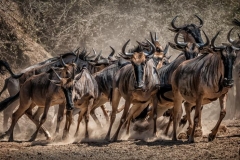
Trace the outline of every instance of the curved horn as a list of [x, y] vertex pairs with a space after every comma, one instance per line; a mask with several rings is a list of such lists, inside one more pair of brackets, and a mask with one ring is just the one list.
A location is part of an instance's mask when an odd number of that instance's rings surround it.
[[92, 48], [94, 55], [98, 55], [97, 54], [94, 48]]
[[73, 52], [75, 53], [79, 53], [79, 51], [80, 47], [79, 47]]
[[213, 49], [224, 49], [226, 47], [224, 46], [217, 46], [219, 47], [215, 46], [215, 41], [220, 32], [219, 30], [216, 35], [215, 35], [211, 41], [211, 45], [215, 48]]
[[201, 47], [204, 47], [209, 45], [210, 42], [208, 37], [204, 31], [205, 30], [202, 30], [206, 38], [206, 43], [204, 44], [197, 44]]
[[122, 49], [122, 53], [127, 56], [132, 56], [133, 54], [134, 53], [129, 53], [125, 52], [126, 47], [127, 45], [130, 41], [130, 39], [123, 45]]
[[236, 19], [235, 18], [232, 22], [236, 25], [240, 26], [240, 21]]
[[105, 58], [106, 59], [102, 59], [98, 60], [97, 64], [109, 64], [109, 60]]
[[101, 50], [95, 59], [96, 62], [101, 59], [101, 56], [102, 52]]
[[158, 41], [157, 33], [155, 31], [155, 41]]
[[108, 59], [113, 57], [113, 56], [115, 52], [114, 48], [110, 46], [110, 47], [112, 50], [112, 51], [108, 57]]
[[200, 28], [203, 26], [203, 21], [199, 16], [195, 15], [195, 17], [197, 17], [200, 22], [200, 25], [197, 27]]
[[179, 30], [183, 28], [181, 27], [176, 27], [174, 23], [175, 23], [177, 17], [180, 17], [178, 16], [177, 16], [172, 20], [171, 25], [174, 29]]
[[150, 44], [152, 49], [151, 50], [150, 52], [145, 52], [143, 53], [147, 56], [149, 56], [156, 52], [156, 48], [154, 44], [152, 42], [151, 44], [151, 40], [150, 42], [147, 38], [146, 41]]
[[165, 55], [166, 55], [168, 51], [169, 47], [169, 45], [168, 43], [165, 47], [164, 52], [163, 50], [164, 54]]
[[231, 33], [233, 29], [233, 27], [228, 33], [227, 38], [228, 40], [231, 44], [235, 41], [231, 39]]
[[62, 79], [55, 70], [56, 69], [51, 68], [54, 72], [59, 80], [61, 81]]
[[156, 42], [154, 41], [152, 33], [150, 31], [150, 35], [152, 43]]
[[63, 61], [62, 54], [60, 57], [61, 64], [62, 62], [63, 67], [66, 67], [67, 66], [65, 62]]
[[174, 40], [174, 41], [177, 45], [186, 47], [187, 43], [182, 42], [178, 42], [178, 40], [177, 40], [180, 33], [181, 32], [178, 32], [175, 37]]
[[79, 53], [78, 51], [75, 59], [74, 61], [75, 65], [78, 61], [79, 57]]
[[240, 50], [240, 48], [236, 47], [235, 48], [232, 44], [232, 49], [234, 50], [238, 50], [236, 51]]

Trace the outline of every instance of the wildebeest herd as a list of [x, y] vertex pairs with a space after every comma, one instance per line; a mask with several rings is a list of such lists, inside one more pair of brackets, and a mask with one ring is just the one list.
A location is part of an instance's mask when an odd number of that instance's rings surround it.
[[[85, 139], [89, 138], [88, 125], [90, 115], [100, 127], [101, 123], [95, 113], [96, 108], [101, 107], [104, 115], [109, 123], [109, 128], [105, 138], [106, 140], [110, 140], [110, 133], [118, 112], [123, 111], [117, 130], [110, 141], [116, 141], [121, 128], [125, 128], [128, 135], [130, 128], [130, 123], [139, 120], [153, 121], [153, 136], [155, 136], [157, 131], [157, 118], [164, 116], [169, 116], [169, 122], [164, 133], [167, 135], [170, 126], [173, 121], [173, 133], [172, 140], [177, 140], [177, 129], [179, 125], [188, 122], [188, 138], [189, 142], [194, 142], [195, 133], [199, 133], [202, 137], [201, 114], [202, 106], [218, 99], [221, 107], [219, 119], [209, 135], [207, 140], [211, 141], [215, 138], [220, 125], [226, 113], [226, 103], [228, 90], [234, 85], [232, 72], [235, 60], [240, 49], [240, 35], [238, 40], [231, 40], [232, 28], [227, 34], [228, 43], [224, 41], [221, 45], [216, 45], [215, 42], [221, 32], [217, 32], [211, 41], [202, 29], [205, 39], [205, 43], [201, 36], [201, 28], [203, 25], [203, 20], [195, 14], [195, 16], [199, 21], [199, 25], [192, 24], [188, 24], [181, 26], [176, 26], [175, 22], [178, 16], [173, 19], [169, 30], [175, 32], [174, 43], [169, 42], [164, 49], [159, 41], [157, 34], [150, 33], [151, 40], [146, 39], [145, 43], [137, 41], [137, 45], [131, 49], [127, 50], [129, 39], [123, 46], [121, 52], [114, 56], [115, 50], [111, 47], [112, 51], [110, 55], [106, 58], [99, 54], [93, 49], [93, 55], [85, 49], [63, 54], [58, 57], [51, 58], [45, 61], [29, 67], [23, 70], [17, 75], [12, 72], [9, 64], [5, 61], [0, 60], [0, 73], [4, 74], [6, 68], [11, 75], [6, 81], [0, 95], [4, 90], [8, 89], [10, 96], [0, 103], [0, 109], [4, 114], [4, 121], [3, 126], [6, 131], [9, 117], [12, 116], [11, 126], [1, 137], [9, 136], [9, 141], [14, 141], [13, 132], [15, 125], [19, 128], [17, 121], [25, 114], [35, 124], [37, 129], [31, 137], [29, 141], [34, 141], [39, 131], [45, 134], [47, 139], [51, 139], [51, 136], [43, 124], [46, 120], [50, 106], [58, 105], [59, 107], [57, 114], [57, 124], [55, 134], [59, 133], [60, 124], [63, 119], [64, 114], [66, 113], [66, 120], [64, 129], [63, 138], [68, 136], [74, 115], [78, 114], [78, 121], [75, 136], [78, 136], [80, 123], [84, 117], [85, 123]], [[174, 60], [169, 62], [170, 56], [167, 56], [169, 45], [174, 49], [182, 51]], [[106, 102], [110, 102], [112, 107], [110, 121], [104, 105]], [[125, 104], [119, 108], [119, 102], [122, 97], [125, 101]], [[186, 114], [181, 120], [183, 111], [182, 104], [184, 105]], [[193, 121], [190, 114], [195, 108], [195, 112]], [[240, 27], [240, 22], [235, 19], [234, 23]], [[37, 112], [33, 113], [34, 106], [38, 106]]]

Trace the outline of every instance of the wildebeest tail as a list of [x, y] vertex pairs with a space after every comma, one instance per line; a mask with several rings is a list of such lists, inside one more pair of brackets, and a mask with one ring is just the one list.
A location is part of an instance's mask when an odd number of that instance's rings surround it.
[[19, 98], [19, 91], [16, 95], [6, 98], [4, 101], [0, 102], [0, 112], [1, 112], [5, 109], [12, 103]]
[[1, 95], [7, 88], [7, 86], [9, 79], [8, 77], [6, 80], [5, 78], [5, 82], [3, 87], [1, 91], [0, 92], [0, 97]]
[[0, 66], [4, 66], [9, 72], [13, 78], [17, 79], [21, 77], [23, 74], [23, 73], [17, 75], [13, 73], [9, 65], [6, 61], [0, 60]]

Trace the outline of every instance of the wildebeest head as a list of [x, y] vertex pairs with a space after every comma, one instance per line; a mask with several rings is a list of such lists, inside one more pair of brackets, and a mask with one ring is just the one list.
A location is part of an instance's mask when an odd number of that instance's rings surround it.
[[203, 32], [206, 38], [206, 42], [205, 44], [201, 44], [188, 42], [189, 43], [181, 42], [180, 42], [177, 40], [180, 32], [177, 33], [174, 39], [174, 40], [176, 44], [174, 44], [170, 42], [169, 41], [169, 45], [174, 49], [178, 49], [177, 50], [183, 51], [184, 55], [185, 53], [186, 60], [192, 59], [198, 56], [199, 52], [200, 52], [200, 48], [202, 48], [209, 45], [209, 40], [207, 36], [203, 30]]
[[230, 43], [231, 44], [224, 43], [220, 46], [215, 46], [215, 41], [220, 32], [221, 31], [217, 32], [217, 33], [212, 40], [211, 43], [212, 46], [215, 51], [219, 51], [220, 52], [216, 52], [221, 54], [221, 56], [224, 66], [224, 73], [223, 86], [226, 87], [232, 87], [233, 85], [234, 80], [231, 78], [233, 78], [232, 75], [233, 65], [237, 56], [236, 52], [234, 51], [239, 51], [240, 49], [232, 45], [233, 42], [230, 37], [231, 31], [232, 33], [233, 27], [228, 33], [228, 40]]
[[98, 52], [100, 53], [98, 55], [94, 49], [93, 50], [94, 55], [95, 55], [97, 56], [93, 59], [89, 61], [89, 64], [93, 65], [95, 67], [96, 71], [97, 72], [103, 69], [110, 64], [109, 59], [109, 57], [111, 57], [114, 53], [114, 51], [111, 52], [111, 53], [108, 58], [104, 58], [102, 55], [102, 51]]
[[172, 20], [171, 25], [174, 28], [172, 29], [168, 29], [175, 32], [179, 32], [183, 35], [185, 43], [186, 42], [190, 42], [194, 43], [194, 42], [199, 44], [203, 44], [204, 43], [202, 39], [201, 34], [200, 28], [203, 26], [203, 22], [201, 18], [199, 16], [195, 15], [200, 22], [200, 25], [196, 26], [198, 25], [193, 24], [189, 24], [178, 27], [175, 24], [175, 22], [178, 16], [177, 16]]
[[152, 56], [154, 52], [155, 54], [156, 49], [154, 45], [148, 40], [147, 40], [151, 47], [151, 50], [149, 51], [143, 50], [141, 51], [139, 50], [132, 53], [129, 53], [125, 52], [126, 47], [130, 40], [128, 40], [124, 45], [122, 49], [122, 53], [126, 56], [130, 58], [134, 71], [135, 81], [134, 88], [140, 90], [144, 89], [145, 88], [144, 84], [145, 78], [144, 73], [145, 75], [145, 69], [146, 63]]
[[157, 69], [161, 68], [163, 64], [164, 65], [165, 65], [169, 63], [169, 61], [170, 57], [166, 57], [166, 55], [168, 51], [169, 45], [167, 44], [163, 50], [163, 48], [160, 43], [157, 36], [156, 31], [155, 34], [154, 38], [151, 32], [150, 33], [152, 43], [155, 45], [156, 50], [154, 54], [153, 55], [153, 60], [155, 63]]
[[77, 65], [79, 58], [79, 52], [76, 56], [76, 58], [71, 62], [73, 63], [70, 63], [66, 64], [63, 59], [61, 55], [60, 58], [60, 59], [62, 66], [63, 67], [58, 69], [61, 70], [61, 76], [64, 77], [71, 77], [73, 73], [77, 68], [77, 67], [76, 63]]
[[50, 80], [51, 82], [60, 87], [61, 87], [64, 93], [66, 100], [66, 107], [69, 111], [70, 110], [74, 108], [74, 106], [72, 98], [73, 86], [73, 82], [75, 74], [75, 72], [74, 70], [71, 76], [72, 77], [63, 78], [52, 68], [52, 69], [54, 72], [58, 79], [59, 80]]

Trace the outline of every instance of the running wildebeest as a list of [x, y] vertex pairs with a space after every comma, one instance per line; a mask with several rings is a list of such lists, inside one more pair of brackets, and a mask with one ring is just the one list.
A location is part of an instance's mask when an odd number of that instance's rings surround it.
[[[89, 138], [88, 129], [89, 115], [92, 108], [92, 106], [96, 98], [99, 97], [100, 92], [99, 91], [97, 82], [87, 69], [87, 68], [83, 67], [80, 73], [74, 76], [74, 78], [66, 84], [61, 83], [64, 79], [56, 73], [57, 77], [59, 77], [59, 82], [53, 82], [62, 86], [63, 87], [66, 86], [68, 87], [64, 89], [67, 90], [73, 94], [68, 94], [69, 97], [65, 97], [68, 99], [72, 99], [75, 107], [80, 109], [78, 120], [77, 128], [75, 133], [75, 137], [79, 136], [78, 135], [79, 127], [81, 121], [84, 116], [85, 120], [85, 127], [86, 125], [85, 132], [85, 138]], [[63, 137], [67, 137], [65, 136], [68, 135], [72, 119], [72, 112], [67, 112], [66, 115], [66, 119]]]
[[[108, 140], [110, 139], [110, 135], [113, 123], [114, 123], [119, 102], [122, 96], [125, 100], [125, 105], [118, 129], [117, 130], [112, 139], [113, 141], [117, 141], [119, 131], [120, 131], [122, 125], [125, 121], [127, 113], [132, 102], [133, 106], [138, 103], [148, 103], [152, 102], [156, 110], [157, 100], [153, 95], [156, 94], [158, 87], [160, 83], [156, 68], [157, 67], [153, 61], [152, 57], [156, 50], [155, 46], [151, 42], [147, 40], [151, 47], [151, 51], [147, 52], [141, 49], [132, 53], [125, 53], [125, 49], [130, 40], [128, 40], [124, 45], [122, 50], [122, 54], [129, 57], [132, 64], [127, 65], [121, 68], [116, 74], [113, 80], [112, 103], [112, 110], [109, 129], [105, 139]], [[156, 134], [156, 115], [153, 117], [154, 121], [154, 134]]]
[[[237, 55], [235, 51], [240, 49], [235, 47], [231, 44], [224, 44], [221, 46], [215, 46], [215, 41], [219, 33], [219, 31], [214, 37], [211, 42], [213, 49], [209, 48], [200, 56], [194, 59], [187, 61], [183, 62], [174, 72], [171, 79], [174, 97], [174, 102], [173, 131], [173, 135], [172, 139], [177, 141], [177, 135], [176, 131], [181, 114], [181, 109], [182, 101], [185, 100], [188, 105], [185, 105], [187, 116], [189, 123], [189, 128], [193, 128], [189, 137], [189, 142], [194, 142], [194, 135], [195, 129], [199, 127], [201, 130], [201, 106], [209, 103], [215, 100], [219, 99], [220, 106], [221, 108], [219, 120], [209, 135], [208, 140], [210, 141], [214, 140], [215, 137], [222, 120], [225, 116], [226, 112], [226, 108], [227, 92], [233, 85], [232, 75], [233, 65]], [[190, 115], [191, 107], [196, 105], [195, 113], [194, 118], [194, 122], [193, 127]], [[232, 30], [230, 30], [228, 34], [230, 34]]]
[[[173, 107], [173, 96], [171, 84], [171, 77], [176, 68], [182, 63], [187, 60], [197, 57], [200, 52], [200, 48], [204, 47], [209, 45], [209, 40], [204, 31], [205, 36], [206, 36], [206, 40], [207, 40], [205, 44], [187, 43], [181, 43], [177, 40], [179, 35], [179, 33], [177, 33], [174, 39], [174, 40], [176, 44], [171, 43], [169, 42], [170, 46], [175, 49], [182, 51], [182, 53], [173, 61], [157, 70], [158, 74], [160, 78], [160, 87], [158, 90], [156, 95], [158, 100], [157, 115], [158, 117], [163, 115], [164, 112], [168, 109]], [[130, 110], [128, 116], [126, 123], [127, 123], [127, 133], [128, 133], [130, 121], [131, 119], [135, 119], [143, 110], [145, 111], [145, 115], [140, 115], [145, 118], [147, 116], [146, 113], [150, 111], [151, 109], [149, 106], [148, 109], [144, 110], [144, 109], [146, 106], [138, 107], [140, 106], [133, 106]], [[166, 133], [168, 130], [169, 124], [166, 130]]]
[[[13, 113], [12, 118], [12, 122], [10, 127], [6, 133], [3, 136], [9, 135], [9, 141], [13, 141], [13, 133], [14, 127], [19, 118], [24, 114], [28, 115], [29, 118], [32, 114], [32, 108], [36, 106], [37, 105], [43, 107], [45, 107], [44, 113], [41, 119], [40, 124], [32, 119], [36, 126], [38, 125], [37, 131], [33, 134], [30, 140], [32, 141], [36, 138], [38, 130], [41, 128], [44, 132], [47, 139], [50, 139], [51, 137], [49, 133], [45, 131], [45, 129], [41, 127], [41, 124], [43, 124], [47, 117], [46, 113], [51, 105], [52, 106], [58, 104], [63, 107], [59, 107], [61, 108], [67, 108], [64, 106], [68, 105], [68, 107], [73, 107], [71, 101], [66, 101], [64, 94], [66, 94], [66, 93], [62, 91], [62, 89], [54, 84], [51, 83], [49, 79], [56, 79], [57, 77], [53, 75], [53, 71], [51, 68], [48, 72], [35, 75], [26, 80], [22, 85], [18, 94], [20, 99], [20, 104], [17, 110]], [[61, 63], [62, 61], [64, 67], [58, 69], [59, 74], [63, 77], [68, 78], [72, 76], [74, 71], [78, 68], [77, 67], [74, 62], [73, 64], [65, 64], [62, 58], [61, 57]], [[56, 129], [58, 133], [59, 128], [59, 124]], [[78, 58], [76, 55], [75, 62], [77, 62]]]
[[[8, 79], [8, 83], [5, 83], [5, 86], [8, 86], [8, 89], [11, 97], [12, 97], [17, 94], [20, 88], [20, 85], [24, 83], [29, 77], [45, 72], [51, 68], [52, 67], [62, 66], [61, 65], [60, 59], [57, 57], [55, 57], [40, 63], [36, 65], [31, 66], [26, 69], [22, 71], [22, 76], [17, 79], [11, 77]], [[87, 53], [85, 49], [79, 54], [78, 66], [81, 68], [85, 64], [91, 72], [92, 73], [96, 72], [104, 68], [109, 62], [110, 61], [106, 59], [102, 59], [100, 54], [94, 59], [93, 59], [96, 55], [95, 51], [94, 50], [95, 55], [91, 56], [87, 55]], [[15, 96], [16, 100], [12, 101], [11, 104], [5, 104], [9, 102], [8, 101], [4, 101], [0, 103], [2, 106], [9, 107], [4, 110], [4, 121], [3, 125], [5, 129], [6, 128], [9, 117], [11, 116], [14, 109], [19, 105], [19, 101], [17, 96]], [[62, 55], [62, 57], [65, 63], [69, 63], [73, 61], [76, 57], [76, 53], [67, 53]], [[38, 121], [40, 116], [43, 112], [43, 108], [39, 107], [35, 114], [34, 115], [34, 119]], [[57, 120], [61, 122], [62, 116], [59, 112]], [[109, 58], [114, 55], [114, 50], [112, 49], [113, 50], [109, 56], [108, 58]], [[104, 113], [105, 113], [104, 109], [106, 108], [101, 107]], [[74, 51], [78, 53], [78, 50]], [[106, 114], [103, 115], [107, 116]]]

